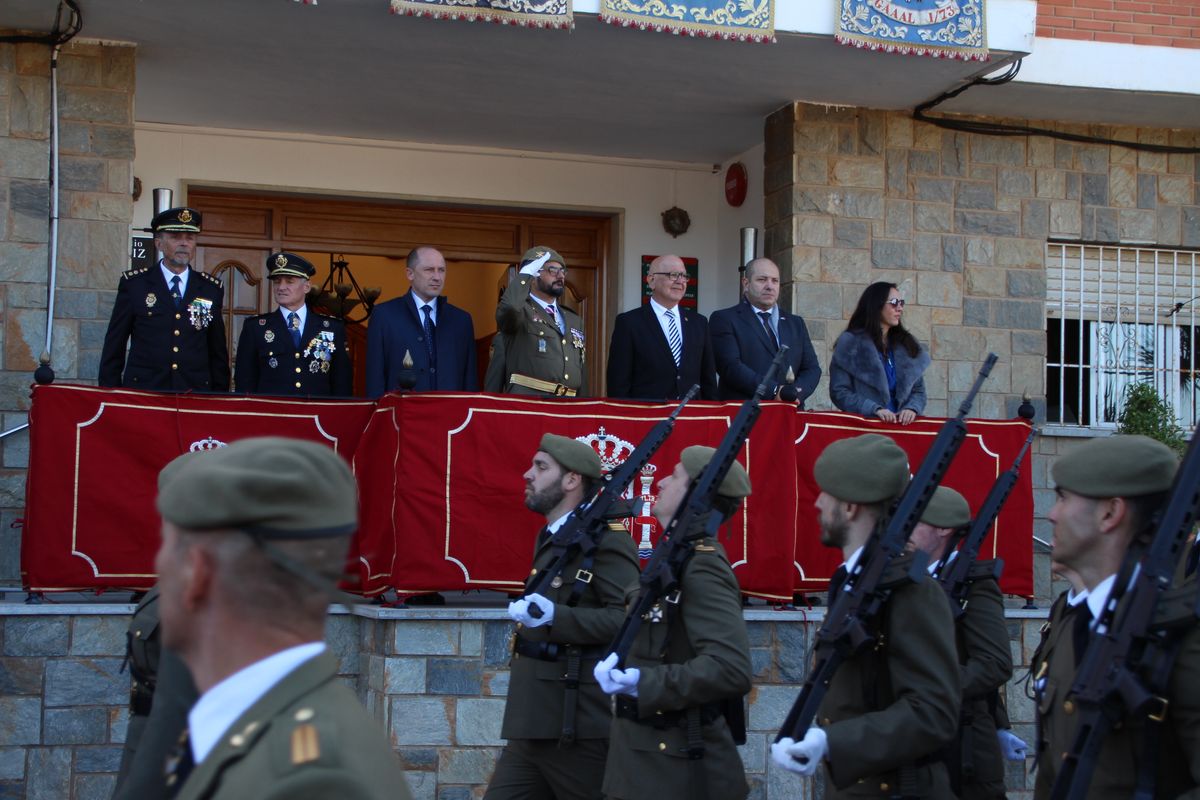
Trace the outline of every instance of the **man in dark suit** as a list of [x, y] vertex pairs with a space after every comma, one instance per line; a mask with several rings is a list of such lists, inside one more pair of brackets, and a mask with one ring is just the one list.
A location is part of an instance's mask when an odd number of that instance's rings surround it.
[[304, 396], [350, 396], [352, 392], [351, 364], [347, 354], [344, 324], [340, 320], [311, 311], [305, 304], [315, 269], [309, 261], [292, 253], [280, 252], [269, 255], [266, 263], [277, 310], [245, 319], [238, 342], [235, 370], [235, 390], [241, 393]]
[[698, 313], [680, 308], [679, 304], [687, 290], [688, 276], [682, 260], [673, 254], [656, 257], [650, 264], [646, 281], [652, 292], [650, 303], [618, 315], [615, 322], [607, 369], [608, 397], [659, 401], [678, 399], [695, 384], [701, 385], [701, 399], [716, 400], [717, 396], [715, 365], [706, 318]]
[[432, 247], [423, 246], [412, 249], [407, 258], [406, 275], [410, 283], [410, 292], [375, 307], [368, 325], [367, 369], [366, 386], [367, 396], [374, 398], [398, 388], [398, 379], [406, 353], [411, 359], [416, 377], [415, 391], [478, 391], [478, 382], [473, 324], [469, 313], [451, 305], [441, 296], [446, 276], [446, 264], [442, 254]]
[[[749, 262], [742, 280], [743, 300], [735, 306], [713, 312], [710, 322], [710, 332], [719, 379], [718, 398], [740, 401], [751, 396], [781, 344], [789, 347], [787, 362], [800, 409], [815, 389], [821, 377], [821, 370], [804, 321], [799, 315], [788, 314], [779, 309], [780, 271], [770, 259], [760, 258]], [[784, 385], [780, 384], [771, 388], [771, 396], [779, 398]]]
[[190, 266], [202, 220], [200, 212], [180, 206], [156, 214], [151, 223], [157, 249], [163, 254], [156, 267], [123, 271], [102, 350], [97, 381], [102, 387], [173, 391], [199, 390], [224, 392], [229, 390], [229, 363], [222, 308], [224, 293], [220, 280]]

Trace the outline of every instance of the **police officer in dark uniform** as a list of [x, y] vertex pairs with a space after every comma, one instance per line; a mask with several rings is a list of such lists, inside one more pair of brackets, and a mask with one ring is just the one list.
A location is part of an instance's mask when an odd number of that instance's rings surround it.
[[236, 351], [235, 390], [242, 393], [303, 396], [350, 396], [352, 392], [351, 367], [347, 353], [344, 324], [339, 320], [312, 312], [305, 303], [315, 269], [309, 261], [293, 253], [279, 252], [268, 256], [266, 264], [278, 310], [247, 318], [244, 322]]
[[229, 391], [228, 353], [222, 308], [224, 293], [220, 280], [190, 266], [196, 252], [196, 236], [201, 229], [201, 213], [181, 206], [158, 213], [151, 222], [155, 243], [162, 256], [156, 267], [123, 271], [99, 362], [98, 383], [103, 387], [171, 391]]

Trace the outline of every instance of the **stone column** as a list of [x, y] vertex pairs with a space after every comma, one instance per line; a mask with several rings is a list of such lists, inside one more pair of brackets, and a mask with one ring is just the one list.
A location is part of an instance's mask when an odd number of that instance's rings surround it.
[[[58, 380], [95, 382], [99, 353], [119, 273], [128, 267], [128, 245], [132, 206], [134, 48], [73, 42], [60, 51], [58, 72], [60, 124], [58, 291], [56, 298], [52, 364]], [[25, 423], [33, 372], [45, 347], [49, 262], [51, 87], [49, 45], [3, 43], [0, 47], [0, 315], [0, 431]], [[22, 432], [0, 440], [0, 583], [19, 583], [19, 530], [12, 525], [23, 513], [25, 469], [28, 457], [28, 433]]]

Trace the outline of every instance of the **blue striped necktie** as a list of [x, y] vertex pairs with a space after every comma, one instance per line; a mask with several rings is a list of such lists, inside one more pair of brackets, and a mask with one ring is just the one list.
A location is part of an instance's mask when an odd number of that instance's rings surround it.
[[293, 311], [288, 314], [288, 326], [295, 349], [299, 349], [301, 340], [301, 331], [299, 325], [299, 317], [297, 313]]
[[424, 304], [421, 308], [423, 315], [423, 324], [425, 343], [428, 361], [431, 371], [436, 369], [436, 350], [434, 338], [435, 332], [435, 327], [432, 321], [431, 314], [432, 310], [430, 304]]
[[682, 349], [681, 336], [675, 319], [673, 310], [667, 310], [663, 313], [667, 320], [668, 336], [668, 341], [673, 358], [677, 367], [681, 364], [681, 353]]

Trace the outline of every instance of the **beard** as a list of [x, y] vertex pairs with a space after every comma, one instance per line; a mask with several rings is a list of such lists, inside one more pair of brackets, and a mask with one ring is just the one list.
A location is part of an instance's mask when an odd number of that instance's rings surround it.
[[533, 491], [525, 498], [525, 504], [528, 509], [542, 515], [546, 515], [559, 505], [565, 497], [565, 492], [559, 483], [538, 491]]
[[565, 288], [565, 280], [562, 284], [558, 284], [556, 278], [545, 278], [540, 275], [537, 278], [537, 287], [540, 292], [556, 298], [560, 297], [564, 294]]
[[836, 548], [844, 548], [847, 541], [848, 522], [842, 509], [838, 508], [826, 515], [822, 515], [819, 520], [821, 531], [820, 542], [826, 546]]

